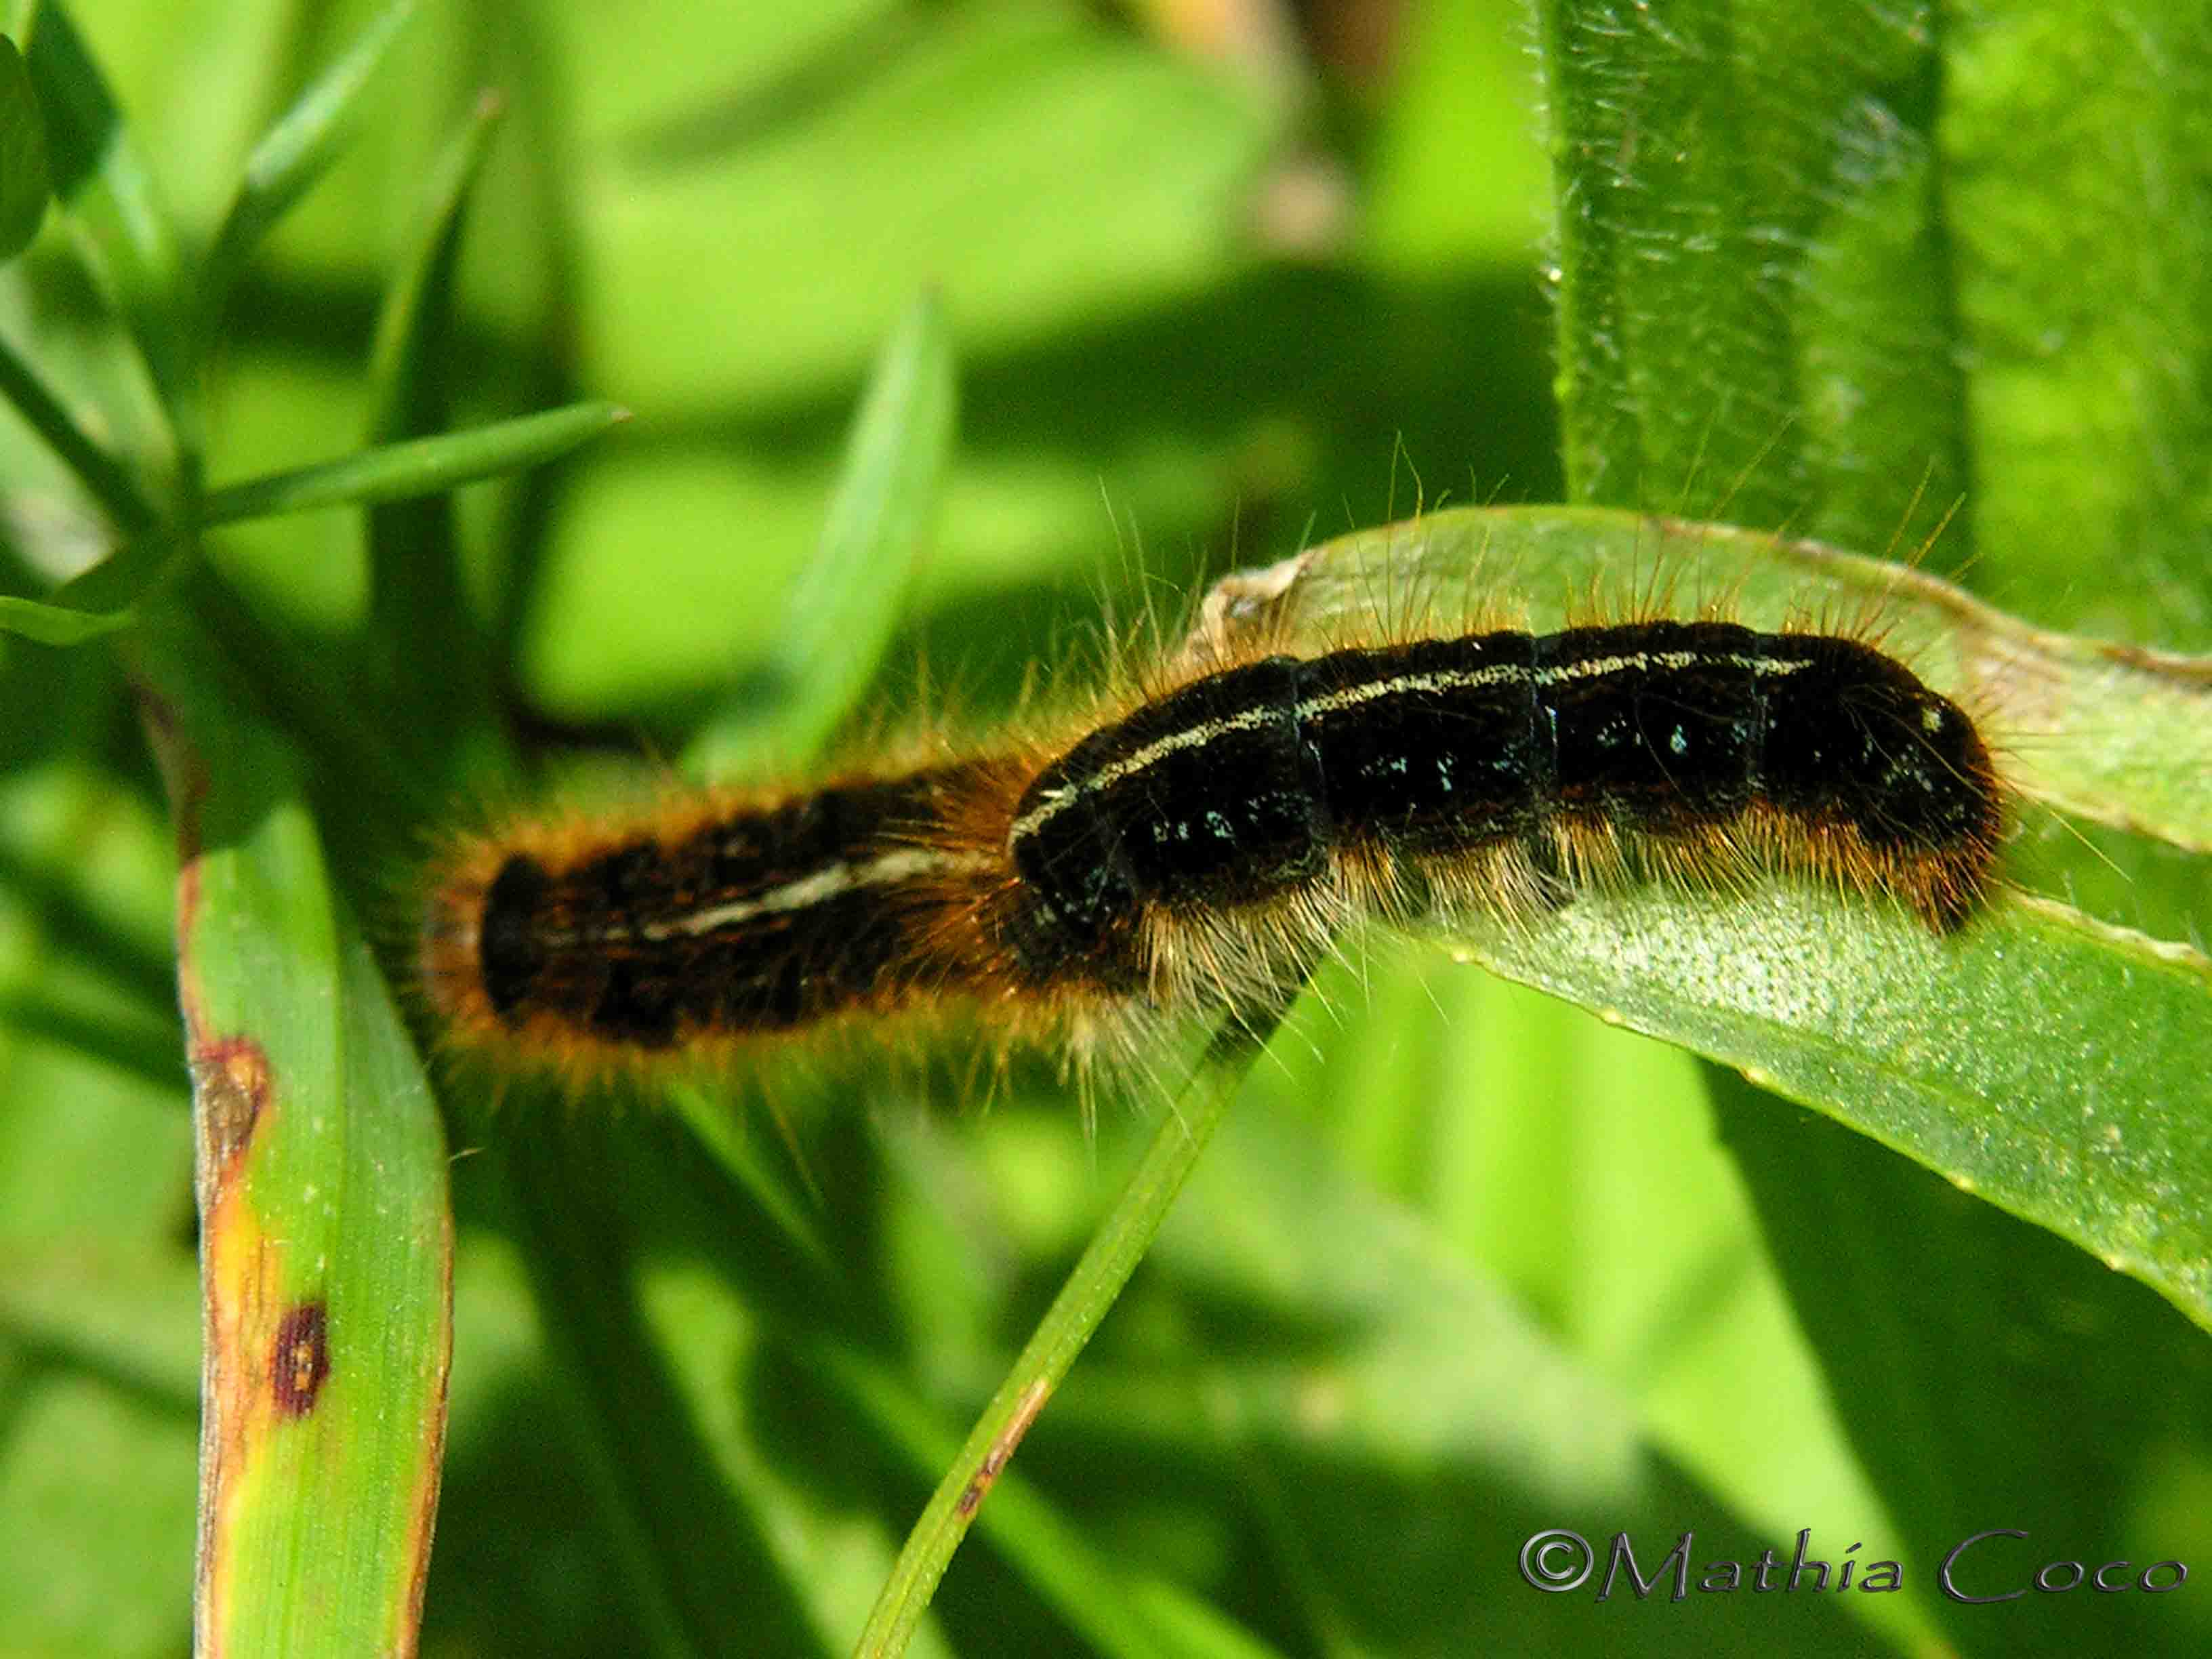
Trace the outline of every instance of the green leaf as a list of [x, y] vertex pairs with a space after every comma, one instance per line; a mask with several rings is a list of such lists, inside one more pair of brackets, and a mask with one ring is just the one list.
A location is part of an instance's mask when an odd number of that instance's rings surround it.
[[580, 1118], [557, 1128], [558, 1111], [549, 1110], [537, 1133], [507, 1137], [500, 1152], [501, 1200], [513, 1216], [551, 1353], [575, 1413], [589, 1474], [613, 1543], [612, 1558], [659, 1650], [673, 1654], [826, 1653], [830, 1648], [811, 1628], [759, 1520], [725, 1481], [678, 1392], [671, 1363], [645, 1320], [637, 1293], [636, 1221], [680, 1202], [677, 1180], [647, 1158], [633, 1127]]
[[66, 647], [80, 644], [127, 626], [134, 618], [129, 609], [102, 612], [84, 611], [63, 605], [27, 600], [10, 596], [0, 596], [0, 630], [50, 646]]
[[1565, 448], [1577, 498], [1795, 530], [1855, 549], [1912, 544], [1957, 507], [1938, 556], [1961, 563], [1978, 547], [2015, 607], [2069, 628], [2203, 648], [2212, 642], [2212, 495], [2202, 483], [2212, 413], [2198, 390], [2212, 362], [2212, 262], [2194, 257], [2212, 233], [2212, 162], [2203, 88], [2212, 78], [2212, 46], [2192, 5], [2155, 3], [2131, 12], [2133, 50], [2110, 52], [2111, 13], [2087, 4], [1981, 14], [1938, 31], [1915, 12], [1754, 4], [1629, 11], [1591, 0], [1547, 0], [1543, 16], [1562, 241], [1559, 335]]
[[251, 479], [210, 491], [202, 507], [202, 522], [206, 525], [345, 505], [372, 504], [433, 494], [549, 461], [629, 418], [628, 410], [604, 402], [587, 402], [454, 433], [381, 446], [348, 458]]
[[[2185, 1196], [2212, 1186], [2200, 1121], [2212, 1089], [2212, 964], [2197, 950], [2104, 926], [2050, 901], [2000, 892], [1959, 936], [1940, 940], [1897, 909], [1861, 899], [1774, 888], [1746, 894], [1655, 890], [1588, 896], [1555, 915], [1504, 926], [1470, 918], [1449, 931], [1486, 966], [1744, 1070], [1778, 1092], [1818, 1108], [2154, 1285], [2198, 1322], [2212, 1327], [2212, 1220]], [[1592, 592], [1674, 591], [1679, 602], [1722, 593], [1747, 622], [1777, 627], [1792, 614], [1880, 619], [1886, 646], [1971, 707], [1996, 682], [2024, 681], [2058, 714], [2021, 783], [2090, 805], [2111, 821], [2201, 838], [2212, 763], [2212, 678], [2204, 665], [2050, 638], [1923, 577], [1773, 538], [1587, 510], [1458, 510], [1326, 545], [1268, 571], [1227, 580], [1207, 599], [1207, 626], [1325, 638], [1334, 627], [1376, 628], [1389, 595], [1419, 609], [1427, 627], [1450, 628], [1455, 605], [1480, 607], [1498, 588], [1528, 594], [1532, 622], [1552, 625]], [[2115, 763], [2105, 734], [2131, 731], [2139, 717], [2155, 724], [2164, 744], [2160, 766], [2144, 765], [2131, 738]]]
[[1764, 894], [1755, 899], [1644, 896], [1580, 904], [1559, 922], [1469, 941], [1484, 965], [1742, 1069], [1768, 1089], [1826, 1111], [2012, 1212], [2039, 1222], [2160, 1291], [2200, 1323], [2212, 1328], [2212, 1225], [2187, 1197], [2212, 1180], [2199, 1128], [2212, 1093], [2212, 964], [2194, 951], [2103, 927], [2043, 900], [2005, 899], [1955, 942], [1934, 940], [1909, 920]]
[[813, 756], [865, 694], [904, 611], [955, 440], [957, 387], [951, 341], [941, 304], [933, 294], [914, 302], [884, 344], [848, 439], [841, 476], [825, 517], [816, 555], [802, 569], [787, 596], [776, 653], [766, 670], [769, 708], [764, 719], [757, 688], [708, 726], [689, 754], [693, 770], [712, 777], [774, 758], [787, 765]]
[[89, 493], [104, 506], [127, 534], [141, 533], [156, 523], [156, 513], [127, 471], [86, 434], [33, 367], [3, 341], [0, 341], [0, 392], [47, 445], [71, 468]]
[[[2212, 1382], [2212, 1346], [2172, 1308], [2093, 1259], [1830, 1122], [1785, 1109], [1739, 1079], [1719, 1078], [1715, 1094], [1723, 1134], [1762, 1199], [1760, 1227], [1796, 1295], [1797, 1313], [1830, 1376], [1850, 1380], [1835, 1396], [1856, 1446], [1886, 1493], [1911, 1560], [1940, 1565], [1958, 1544], [2002, 1523], [2027, 1535], [1990, 1538], [1959, 1559], [1954, 1582], [1967, 1595], [2003, 1594], [2023, 1587], [2062, 1539], [2145, 1540], [2154, 1550], [2137, 1566], [2196, 1544], [2166, 1517], [2146, 1525], [2135, 1471], [2187, 1457], [2183, 1436], [2201, 1439]], [[1992, 1639], [1984, 1607], [1925, 1597], [1961, 1652], [2069, 1655], [2087, 1651], [2193, 1652], [2195, 1644], [2154, 1599], [2130, 1593], [2092, 1607], [2061, 1595], [2042, 1599], [2036, 1620]]]
[[206, 1346], [196, 1628], [203, 1650], [355, 1654], [411, 1648], [439, 1487], [450, 1333], [451, 1237], [442, 1128], [414, 1049], [359, 929], [331, 884], [292, 750], [260, 720], [218, 649], [174, 608], [163, 607], [133, 639], [146, 715], [177, 813], [179, 978], [194, 1093]]
[[182, 346], [181, 256], [152, 175], [112, 92], [81, 39], [63, 0], [41, 0], [23, 56], [44, 116], [54, 194], [71, 214], [105, 284], [157, 385], [174, 401], [185, 395]]
[[[868, 1659], [893, 1659], [905, 1651], [953, 1554], [982, 1510], [1004, 1468], [1140, 1262], [1231, 1105], [1251, 1065], [1277, 1030], [1297, 988], [1291, 986], [1276, 1006], [1231, 1013], [1176, 1109], [1164, 1114], [1143, 1158], [940, 1480], [884, 1585], [854, 1651]], [[1034, 1505], [1022, 1504], [1007, 1537], [1041, 1582], [1054, 1589], [1060, 1608], [1108, 1651], [1133, 1652], [1150, 1649], [1098, 1573]], [[897, 1424], [902, 1435], [921, 1446], [907, 1424]], [[933, 1445], [925, 1454], [941, 1461]]]
[[380, 306], [369, 366], [375, 397], [367, 433], [371, 443], [419, 434], [442, 412], [429, 406], [446, 401], [441, 349], [450, 347], [451, 291], [464, 214], [506, 107], [502, 98], [489, 93], [477, 101], [463, 126], [434, 165], [404, 249]]
[[1583, 0], [1547, 0], [1542, 14], [1561, 246], [1559, 388], [1569, 483], [1577, 500], [1794, 530], [1841, 546], [1872, 550], [1918, 540], [1951, 509], [1968, 484], [1966, 387], [1939, 212], [1937, 36], [1912, 12], [1771, 4], [1631, 9]]
[[[2212, 33], [2191, 0], [2131, 5], [2124, 15], [2076, 0], [2072, 4], [1994, 8], [1942, 27], [1942, 213], [1961, 360], [1972, 366], [1972, 478], [1970, 501], [1979, 545], [2003, 559], [2006, 603], [2056, 627], [2212, 651], [2212, 404], [2203, 392], [2212, 368]], [[2112, 50], [2121, 16], [2128, 46]], [[1944, 271], [1920, 279], [1933, 292]]]
[[267, 230], [315, 184], [344, 147], [365, 90], [416, 9], [416, 0], [393, 0], [361, 31], [352, 46], [308, 87], [253, 148], [235, 195], [206, 257], [201, 273], [201, 305], [210, 313], [220, 307], [239, 271]]
[[0, 631], [11, 632], [48, 646], [71, 647], [128, 627], [137, 620], [142, 603], [155, 589], [174, 580], [191, 567], [191, 558], [163, 538], [151, 536], [132, 544], [66, 584], [45, 602], [0, 596]]
[[0, 34], [0, 261], [13, 258], [32, 241], [41, 222], [51, 187], [44, 124], [27, 70], [13, 40]]
[[[410, 742], [427, 781], [443, 772], [463, 776], [500, 761], [491, 663], [463, 582], [454, 501], [441, 495], [378, 505], [368, 514], [371, 621], [367, 640], [389, 721]], [[384, 298], [370, 364], [374, 403], [366, 435], [370, 444], [440, 434], [448, 422], [453, 394], [453, 289], [465, 211], [497, 124], [502, 101], [487, 94], [434, 165], [404, 254]], [[435, 676], [419, 672], [425, 659], [444, 665]]]
[[[1544, 20], [1559, 214], [1563, 436], [1577, 494], [1607, 504], [1673, 506], [1872, 549], [1909, 544], [2069, 637], [1978, 628], [1963, 606], [1906, 659], [1966, 690], [2024, 793], [2122, 830], [2118, 836], [2027, 812], [2007, 870], [2064, 898], [2123, 890], [2116, 915], [2180, 939], [2203, 937], [2206, 665], [2093, 643], [2087, 633], [2201, 650], [2212, 640], [2206, 379], [2212, 360], [2202, 245], [2212, 205], [2203, 108], [2212, 52], [2195, 8], [2156, 3], [2129, 14], [2129, 51], [2109, 51], [2112, 14], [2081, 4], [1951, 14], [1769, 4], [1637, 9], [1547, 0]], [[1592, 912], [1632, 931], [1595, 951], [1505, 943], [1516, 969], [1643, 1029], [1663, 1029], [2151, 1284], [2200, 1326], [2208, 1322], [2201, 1121], [2208, 1098], [2207, 972], [2201, 952], [2105, 927], [2060, 905], [2008, 895], [1942, 947], [1882, 919], [1754, 905]], [[1729, 1085], [1717, 1091], [1731, 1147], [1863, 1465], [1932, 1568], [1968, 1525], [2100, 1538], [2191, 1540], [2183, 1498], [2146, 1522], [2130, 1468], [2202, 1461], [2202, 1348], [2087, 1257], [2059, 1254], [1987, 1205], [1932, 1200], [1914, 1171]], [[2006, 1634], [1946, 1599], [1933, 1608], [1962, 1651], [2195, 1650], [2203, 1632], [2136, 1608], [2102, 1620], [2067, 1607]], [[2009, 1587], [2024, 1583], [2041, 1555], [2008, 1558]], [[2023, 1467], [2019, 1445], [2055, 1447]]]

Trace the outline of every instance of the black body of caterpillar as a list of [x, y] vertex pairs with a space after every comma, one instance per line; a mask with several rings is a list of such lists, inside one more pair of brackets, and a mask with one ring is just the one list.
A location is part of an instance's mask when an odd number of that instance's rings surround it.
[[1006, 1012], [1017, 1035], [1072, 1023], [1082, 1036], [1116, 1009], [1174, 1015], [1237, 994], [1240, 980], [1298, 960], [1357, 914], [1407, 917], [1442, 905], [1535, 909], [1620, 874], [1729, 879], [1749, 869], [1781, 869], [1897, 898], [1938, 933], [1960, 927], [1985, 891], [2002, 825], [2002, 796], [1984, 743], [1965, 713], [1873, 647], [1846, 636], [1760, 632], [1730, 623], [1649, 621], [1539, 635], [1511, 630], [1255, 660], [1206, 673], [1100, 726], [1063, 750], [989, 757], [610, 830], [565, 830], [473, 848], [438, 891], [426, 932], [426, 980], [464, 1038], [514, 1036], [613, 1058], [705, 1037], [769, 1036], [850, 1016], [891, 1015], [952, 1000]]

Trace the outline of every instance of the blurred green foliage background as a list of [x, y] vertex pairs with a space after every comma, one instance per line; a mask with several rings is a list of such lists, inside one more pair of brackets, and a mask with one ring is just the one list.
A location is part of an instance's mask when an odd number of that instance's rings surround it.
[[[363, 368], [383, 282], [431, 161], [488, 87], [507, 109], [471, 211], [440, 386], [459, 422], [607, 397], [636, 418], [567, 462], [461, 498], [471, 600], [542, 736], [667, 754], [772, 646], [782, 593], [811, 558], [866, 366], [918, 292], [940, 294], [959, 352], [961, 429], [935, 534], [876, 705], [895, 724], [934, 682], [981, 720], [1078, 655], [1093, 619], [1424, 505], [1561, 496], [1544, 268], [1551, 203], [1532, 21], [1512, 3], [1083, 6], [1030, 0], [865, 0], [735, 6], [451, 0], [425, 6], [368, 99], [347, 159], [276, 231], [226, 314], [205, 432], [216, 483], [349, 450], [370, 416]], [[1128, 1652], [1932, 1652], [1960, 1639], [1844, 1427], [1972, 1388], [1933, 1371], [1839, 1413], [1686, 1057], [1389, 940], [1335, 969], [1261, 1069], [1131, 1293], [1016, 1461], [1021, 1540], [979, 1534], [945, 1583], [929, 1651], [1053, 1653], [1121, 1632]], [[788, 1226], [664, 1110], [459, 1106], [453, 1426], [422, 1638], [433, 1653], [836, 1652], [857, 1628], [934, 1473], [810, 1340]], [[21, 1018], [0, 1058], [0, 1652], [171, 1654], [188, 1640], [198, 1328], [188, 1125], [167, 958], [173, 858], [158, 788], [112, 664], [9, 646], [0, 732], [0, 993]], [[1149, 1117], [1110, 1103], [1094, 1139], [1042, 1066], [979, 1109], [951, 1074], [748, 1082], [731, 1130], [799, 1206], [845, 1294], [823, 1316], [890, 1367], [947, 1432], [964, 1426], [1107, 1203]], [[213, 234], [247, 146], [373, 9], [326, 0], [96, 0], [75, 13], [192, 243]], [[1814, 1534], [1816, 1553], [1908, 1559], [1902, 1596], [1694, 1599], [1679, 1607], [1537, 1595], [1513, 1570], [1521, 1540], [1552, 1525], [1632, 1532], [1647, 1563], [1692, 1527], [1699, 1563]], [[1900, 1164], [1867, 1231], [1917, 1209], [1987, 1231], [1992, 1301], [2049, 1292], [2037, 1322], [2124, 1345], [2169, 1397], [2205, 1380], [2201, 1338], [2137, 1285], [2077, 1293], [2088, 1260]], [[2053, 1512], [2079, 1492], [2093, 1532], [2050, 1549], [2212, 1560], [2212, 1462], [2195, 1416], [2132, 1426], [2121, 1465], [2051, 1475]], [[337, 510], [228, 528], [210, 538], [220, 569], [312, 648], [362, 627], [369, 598], [361, 514]], [[127, 449], [158, 428], [52, 223], [0, 292], [0, 330], [37, 337]], [[0, 416], [14, 589], [66, 574], [82, 504], [59, 466]], [[2212, 1625], [2188, 1598], [1981, 1627], [1987, 1650], [2065, 1639], [2201, 1645]], [[2069, 1360], [1996, 1318], [1956, 1358], [2028, 1387]], [[1807, 1116], [1808, 1162], [1859, 1157]], [[1896, 1335], [1899, 1371], [1943, 1339]], [[536, 1171], [526, 1213], [498, 1163]], [[1654, 507], [1711, 480], [1647, 481]], [[650, 1354], [642, 1381], [593, 1373]]]

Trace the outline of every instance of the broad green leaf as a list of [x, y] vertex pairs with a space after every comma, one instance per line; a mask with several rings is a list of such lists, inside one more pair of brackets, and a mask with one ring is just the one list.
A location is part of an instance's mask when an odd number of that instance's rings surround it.
[[210, 314], [220, 307], [240, 270], [266, 231], [319, 179], [343, 148], [364, 91], [416, 8], [416, 0], [392, 0], [362, 31], [351, 47], [310, 85], [252, 149], [235, 195], [202, 265], [200, 304]]
[[411, 1651], [439, 1487], [450, 1333], [451, 1238], [442, 1129], [414, 1050], [361, 933], [331, 886], [290, 747], [257, 715], [218, 648], [171, 609], [133, 636], [148, 723], [166, 771], [179, 829], [178, 969], [194, 1093], [205, 1344], [197, 1629], [203, 1650], [349, 1654]]
[[[1907, 656], [1967, 691], [2024, 792], [2130, 833], [2086, 832], [2033, 810], [2007, 864], [2015, 878], [2185, 939], [2204, 927], [2203, 663], [2094, 644], [2084, 633], [2202, 649], [2212, 633], [2212, 561], [2206, 560], [2205, 273], [2191, 256], [2212, 211], [2202, 112], [2212, 52], [2197, 8], [2156, 3], [2129, 16], [2128, 50], [2111, 51], [2112, 14], [2084, 5], [1889, 10], [1768, 4], [1634, 9], [1548, 0], [1543, 13], [1561, 235], [1559, 340], [1569, 470], [1583, 498], [1804, 531], [1869, 550], [1931, 539], [1921, 553], [2069, 638], [1978, 626], [1966, 608]], [[1729, 934], [1700, 917], [1646, 916], [1672, 930], [1635, 971], [1582, 987], [1594, 1005], [1703, 1031], [1698, 1046], [1738, 1065], [1771, 1033], [1778, 992], [1840, 1042], [1749, 1064], [1755, 1074], [2148, 1280], [2204, 1323], [2198, 1126], [2205, 1101], [2202, 957], [2008, 895], [1933, 963], [1918, 937], [1880, 957], [1847, 914]], [[2183, 1343], [2126, 1285], [1983, 1205], [1919, 1201], [1914, 1176], [1863, 1140], [1794, 1130], [1790, 1113], [1733, 1084], [1717, 1091], [1732, 1147], [1864, 1465], [1921, 1549], [1987, 1501], [2032, 1524], [2170, 1555], [2177, 1504], [2148, 1526], [2130, 1464], [2203, 1461]], [[2168, 1608], [2054, 1613], [2016, 1631], [1942, 1601], [1948, 1638], [1966, 1651], [2195, 1650], [2203, 1640]], [[2078, 1443], [2082, 1422], [2100, 1424], [2093, 1443], [2021, 1465], [2019, 1445]], [[1759, 975], [1784, 951], [1810, 965], [1812, 983]], [[1584, 975], [1573, 953], [1546, 982]]]
[[[1911, 1559], [1930, 1568], [1919, 1588], [1934, 1589], [1933, 1570], [1962, 1541], [2000, 1524], [2027, 1536], [1990, 1538], [1959, 1559], [1954, 1582], [1966, 1595], [2003, 1595], [2026, 1587], [2042, 1563], [2081, 1551], [2148, 1564], [2202, 1549], [2203, 1528], [2171, 1511], [2147, 1516], [2139, 1470], [2185, 1460], [2205, 1443], [2212, 1388], [2212, 1345], [2172, 1308], [2096, 1261], [1832, 1123], [1786, 1108], [1737, 1079], [1721, 1077], [1714, 1091], [1723, 1135], [1762, 1197], [1761, 1231], [1798, 1294], [1798, 1316], [1831, 1376], [1849, 1380], [1835, 1400], [1871, 1473], [1887, 1493]], [[1960, 1651], [2069, 1655], [2087, 1650], [2189, 1654], [2202, 1645], [2159, 1598], [2136, 1593], [2081, 1599], [2030, 1593], [2037, 1616], [1991, 1631], [1988, 1607], [1928, 1598]]]
[[[1486, 966], [1736, 1066], [1782, 1093], [1830, 1113], [2156, 1287], [2199, 1322], [2212, 1327], [2212, 1226], [2189, 1195], [2212, 1186], [2200, 1132], [2212, 1080], [2212, 965], [2197, 950], [2106, 927], [2056, 903], [2001, 891], [1957, 938], [1939, 940], [1891, 906], [1777, 887], [1751, 894], [1653, 890], [1589, 896], [1552, 917], [1504, 926], [1470, 918], [1448, 932]], [[1455, 511], [1331, 544], [1267, 571], [1228, 579], [1207, 599], [1204, 629], [1282, 629], [1310, 640], [1418, 619], [1425, 631], [1495, 605], [1499, 591], [1522, 596], [1537, 626], [1611, 596], [1613, 612], [1653, 592], [1727, 599], [1746, 619], [1778, 626], [1791, 615], [1878, 620], [1887, 645], [1972, 707], [1987, 677], [2027, 679], [2054, 717], [2022, 785], [2046, 787], [2118, 822], [2202, 837], [2212, 760], [2212, 679], [2202, 665], [2048, 639], [1924, 578], [1769, 538], [1583, 510]], [[2139, 714], [2160, 727], [2164, 751], [2151, 767], [2131, 743], [2113, 763], [2106, 734], [2127, 731]]]
[[1547, 0], [1541, 9], [1546, 79], [1551, 94], [1561, 275], [1558, 321], [1564, 444], [1571, 493], [1579, 501], [1793, 530], [1843, 546], [1871, 550], [1917, 541], [1951, 510], [1970, 483], [1965, 384], [1941, 222], [1936, 130], [1942, 81], [1936, 32], [1914, 10], [1767, 3], [1622, 9], [1595, 0]]
[[1942, 18], [1941, 204], [1948, 255], [1923, 284], [1950, 283], [1961, 360], [1971, 366], [1969, 402], [1974, 449], [1968, 502], [1979, 545], [2002, 561], [2005, 602], [2051, 625], [2203, 652], [2212, 645], [2212, 31], [2193, 0], [2155, 0], [2119, 14], [2083, 0], [1975, 7]]
[[44, 125], [32, 85], [15, 42], [0, 34], [0, 262], [12, 258], [31, 242], [42, 220], [51, 186]]
[[587, 402], [459, 432], [389, 444], [344, 459], [240, 482], [210, 491], [201, 507], [204, 525], [350, 504], [374, 504], [433, 494], [550, 460], [628, 418], [628, 411], [605, 403]]
[[848, 441], [842, 471], [823, 525], [818, 547], [787, 594], [776, 652], [765, 671], [767, 709], [751, 695], [708, 727], [690, 751], [692, 769], [713, 776], [772, 757], [787, 764], [814, 755], [865, 692], [903, 611], [954, 441], [957, 390], [951, 343], [940, 302], [927, 294], [908, 309], [883, 347]]

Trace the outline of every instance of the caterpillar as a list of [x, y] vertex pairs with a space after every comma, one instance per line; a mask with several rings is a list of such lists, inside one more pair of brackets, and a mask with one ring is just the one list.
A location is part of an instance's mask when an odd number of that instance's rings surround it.
[[1890, 898], [1940, 935], [1965, 926], [1990, 887], [2006, 799], [1976, 721], [1869, 640], [1850, 634], [1655, 617], [1545, 632], [1504, 628], [1294, 653], [1273, 639], [1194, 654], [1133, 695], [1106, 700], [1053, 735], [783, 791], [709, 794], [612, 820], [521, 821], [455, 844], [435, 866], [420, 933], [422, 981], [455, 1048], [507, 1065], [556, 1064], [589, 1074], [710, 1048], [966, 1012], [1006, 1043], [1059, 1043], [1083, 1063], [1179, 1019], [1245, 1006], [1260, 988], [1297, 981], [1348, 925], [1463, 910], [1530, 917], [1600, 885], [1641, 878], [1725, 884], [1782, 875]]

